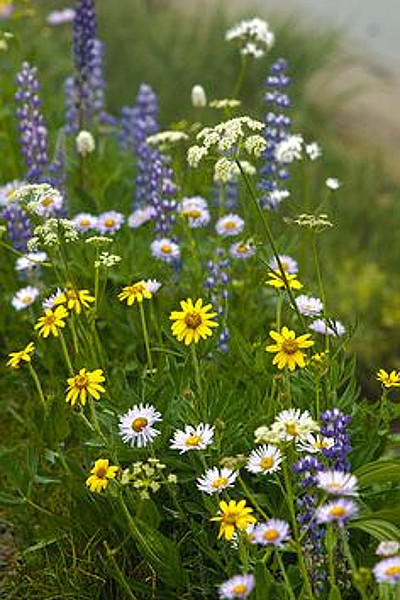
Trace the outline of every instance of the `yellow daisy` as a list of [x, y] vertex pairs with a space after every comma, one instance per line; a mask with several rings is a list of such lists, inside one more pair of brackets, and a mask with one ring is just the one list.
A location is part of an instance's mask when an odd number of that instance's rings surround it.
[[101, 491], [106, 489], [109, 483], [109, 480], [115, 478], [117, 471], [118, 473], [119, 467], [117, 466], [109, 466], [109, 459], [99, 459], [95, 461], [94, 466], [91, 471], [91, 474], [86, 481], [86, 484], [89, 488], [91, 492], [95, 492], [100, 493]]
[[146, 299], [151, 299], [153, 295], [149, 289], [148, 290], [147, 283], [143, 280], [140, 281], [129, 286], [125, 286], [122, 290], [118, 295], [119, 300], [122, 301], [126, 300], [128, 306], [132, 306], [136, 300], [139, 303]]
[[105, 392], [105, 388], [100, 384], [105, 381], [102, 369], [97, 369], [91, 372], [87, 371], [83, 367], [76, 376], [74, 376], [67, 379], [68, 386], [66, 392], [66, 402], [70, 402], [73, 407], [78, 399], [84, 407], [86, 403], [87, 397], [90, 396], [97, 400], [100, 398], [100, 394]]
[[24, 360], [26, 362], [30, 362], [35, 349], [33, 342], [30, 342], [24, 349], [20, 351], [12, 352], [9, 355], [9, 359], [6, 365], [12, 368], [19, 368]]
[[184, 341], [185, 345], [190, 345], [192, 342], [197, 343], [201, 338], [205, 339], [212, 334], [211, 327], [217, 327], [219, 324], [212, 320], [217, 314], [216, 312], [209, 312], [212, 308], [212, 304], [203, 305], [203, 300], [199, 299], [194, 303], [189, 297], [186, 301], [182, 300], [180, 303], [182, 311], [172, 311], [170, 318], [174, 322], [171, 327], [173, 333], [179, 341]]
[[299, 290], [304, 286], [301, 283], [297, 278], [297, 274], [290, 274], [284, 270], [285, 279], [282, 274], [271, 271], [268, 274], [269, 279], [266, 282], [266, 284], [276, 288], [277, 289], [285, 288], [289, 287], [290, 289]]
[[90, 303], [94, 303], [95, 297], [91, 296], [89, 291], [85, 289], [81, 290], [76, 290], [72, 288], [66, 288], [54, 301], [54, 306], [61, 305], [65, 305], [70, 310], [74, 310], [78, 314], [80, 314], [82, 310], [82, 306], [85, 308], [90, 308]]
[[253, 509], [245, 506], [246, 504], [246, 500], [242, 500], [237, 503], [236, 501], [230, 499], [229, 503], [222, 501], [219, 503], [220, 511], [220, 515], [211, 519], [213, 521], [220, 521], [220, 530], [217, 538], [224, 536], [226, 540], [230, 541], [237, 529], [244, 531], [251, 523], [256, 523], [256, 518], [252, 515]]
[[34, 328], [38, 330], [39, 335], [46, 338], [51, 334], [58, 338], [59, 333], [59, 329], [65, 327], [65, 320], [68, 316], [68, 312], [64, 306], [58, 306], [54, 309], [56, 310], [48, 309], [45, 310], [44, 316], [40, 317], [37, 323]]
[[295, 332], [286, 327], [282, 327], [281, 332], [270, 331], [270, 336], [276, 343], [266, 347], [266, 352], [273, 352], [277, 353], [273, 360], [273, 364], [277, 364], [278, 369], [282, 369], [287, 365], [290, 371], [293, 371], [297, 366], [301, 367], [305, 367], [305, 355], [302, 349], [310, 347], [315, 343], [309, 339], [311, 334], [305, 334], [296, 338]]
[[388, 389], [394, 387], [400, 387], [400, 372], [393, 370], [389, 373], [384, 370], [385, 369], [380, 369], [376, 375], [376, 379], [381, 382], [384, 387]]

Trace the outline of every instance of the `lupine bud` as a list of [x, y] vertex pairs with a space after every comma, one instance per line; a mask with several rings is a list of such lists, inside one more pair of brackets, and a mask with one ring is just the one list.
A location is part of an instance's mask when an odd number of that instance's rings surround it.
[[207, 99], [205, 91], [202, 85], [195, 85], [192, 87], [191, 94], [191, 99], [193, 107], [198, 108], [202, 108], [207, 106]]

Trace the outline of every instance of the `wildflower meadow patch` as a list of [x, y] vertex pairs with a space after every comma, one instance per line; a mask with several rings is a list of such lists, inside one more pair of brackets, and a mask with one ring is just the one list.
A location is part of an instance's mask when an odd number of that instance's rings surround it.
[[[323, 258], [325, 234], [335, 225], [332, 206], [342, 192], [342, 182], [324, 165], [324, 148], [298, 131], [290, 61], [272, 54], [276, 37], [266, 21], [252, 16], [221, 32], [221, 42], [235, 47], [236, 77], [226, 83], [232, 90], [228, 97], [220, 96], [218, 80], [210, 90], [195, 82], [187, 100], [190, 119], [176, 113], [173, 123], [161, 123], [157, 90], [145, 82], [137, 86], [135, 103], [115, 115], [107, 110], [103, 44], [98, 34], [95, 0], [77, 0], [74, 6], [47, 13], [47, 26], [72, 28], [73, 64], [65, 86], [65, 111], [62, 127], [56, 132], [43, 107], [40, 69], [25, 57], [18, 72], [7, 75], [15, 83], [14, 100], [2, 108], [12, 114], [16, 169], [3, 173], [0, 194], [2, 321], [2, 401], [5, 444], [0, 455], [2, 472], [0, 560], [4, 598], [104, 600], [200, 600], [246, 598], [257, 600], [396, 600], [400, 591], [400, 464], [393, 433], [400, 371], [379, 363], [373, 376], [382, 389], [375, 399], [362, 397], [356, 371], [356, 358], [349, 350], [355, 324], [343, 318], [327, 293]], [[264, 114], [252, 114], [243, 97], [247, 74], [262, 60], [266, 77], [258, 82]], [[11, 32], [14, 20], [27, 17], [25, 3], [0, 2], [0, 16]]]

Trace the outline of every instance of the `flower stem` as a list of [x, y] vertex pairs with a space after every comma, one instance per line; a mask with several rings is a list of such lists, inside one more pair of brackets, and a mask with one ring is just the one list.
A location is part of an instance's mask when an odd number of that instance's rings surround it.
[[146, 350], [148, 366], [149, 371], [151, 376], [153, 372], [153, 366], [150, 348], [148, 332], [146, 322], [145, 314], [143, 304], [143, 302], [139, 302], [139, 307], [141, 319], [142, 328]]
[[201, 376], [199, 363], [197, 355], [195, 346], [193, 345], [192, 344], [191, 350], [194, 368], [195, 374], [195, 379], [199, 397], [202, 398], [203, 392], [202, 394], [202, 389]]
[[336, 582], [334, 560], [334, 550], [335, 542], [333, 529], [332, 524], [328, 524], [326, 536], [326, 544], [328, 556], [329, 570], [329, 578], [331, 587], [336, 586]]
[[294, 593], [288, 576], [285, 568], [284, 563], [280, 554], [277, 550], [275, 554], [286, 585], [286, 590], [288, 593], [290, 600], [296, 600], [295, 594]]
[[30, 362], [29, 363], [28, 362], [29, 366], [30, 373], [34, 381], [41, 401], [45, 410], [46, 412], [47, 410], [47, 406], [40, 380], [36, 372], [36, 371]]
[[268, 521], [270, 517], [269, 517], [261, 507], [258, 502], [254, 496], [250, 491], [243, 480], [241, 476], [239, 474], [238, 479], [238, 480], [245, 494], [249, 500], [266, 521]]
[[74, 376], [74, 371], [71, 360], [69, 356], [69, 355], [66, 343], [65, 338], [62, 331], [59, 331], [59, 336], [65, 359], [67, 366], [71, 376]]
[[130, 586], [123, 573], [120, 569], [116, 560], [114, 556], [115, 552], [108, 546], [107, 541], [104, 540], [103, 542], [106, 549], [107, 555], [111, 562], [117, 580], [126, 592], [128, 598], [132, 600], [138, 600], [136, 596], [133, 593]]

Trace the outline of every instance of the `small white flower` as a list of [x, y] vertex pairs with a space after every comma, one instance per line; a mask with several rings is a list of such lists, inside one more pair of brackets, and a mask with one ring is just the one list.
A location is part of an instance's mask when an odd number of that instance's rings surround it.
[[322, 155], [322, 151], [321, 148], [317, 142], [313, 142], [305, 145], [305, 150], [308, 157], [313, 161], [317, 159]]
[[24, 309], [28, 307], [33, 304], [39, 295], [39, 291], [36, 287], [28, 286], [20, 289], [12, 298], [11, 303], [14, 308], [19, 311]]
[[232, 257], [239, 259], [247, 259], [252, 257], [256, 252], [255, 248], [250, 242], [237, 242], [231, 245], [230, 249], [230, 253]]
[[230, 469], [226, 468], [219, 469], [216, 467], [207, 470], [203, 476], [197, 479], [197, 488], [202, 491], [208, 494], [215, 494], [227, 488], [232, 487], [239, 473], [235, 472]]
[[[298, 271], [298, 262], [291, 257], [287, 255], [279, 255], [279, 259], [283, 269], [286, 273], [291, 274], [296, 274]], [[280, 269], [278, 261], [275, 256], [268, 261], [268, 266], [274, 271], [280, 273]]]
[[145, 285], [147, 289], [151, 294], [155, 294], [160, 288], [163, 285], [155, 279], [147, 279], [149, 280], [145, 281]]
[[192, 87], [191, 94], [191, 100], [193, 107], [198, 108], [202, 108], [207, 106], [207, 99], [205, 91], [203, 87], [203, 86], [197, 84]]
[[301, 314], [309, 317], [313, 317], [318, 315], [322, 312], [323, 308], [323, 304], [320, 299], [314, 297], [310, 297], [305, 295], [299, 295], [295, 300], [298, 309]]
[[132, 213], [128, 219], [128, 224], [131, 228], [135, 229], [150, 221], [154, 215], [154, 209], [149, 205], [137, 209]]
[[185, 430], [176, 430], [171, 441], [171, 448], [179, 450], [181, 454], [191, 450], [203, 450], [213, 442], [214, 428], [208, 424], [201, 423], [196, 427], [189, 425], [185, 426]]
[[215, 162], [214, 169], [214, 181], [218, 183], [227, 183], [232, 180], [236, 178], [239, 172], [238, 166], [234, 161], [230, 160], [225, 157], [222, 157]]
[[52, 309], [56, 306], [56, 302], [63, 293], [63, 291], [58, 287], [56, 291], [45, 299], [43, 300], [42, 305], [44, 310], [48, 309]]
[[328, 320], [327, 322], [322, 319], [318, 319], [309, 324], [309, 329], [317, 333], [330, 336], [339, 337], [345, 334], [346, 330], [342, 323], [337, 320]]
[[167, 262], [171, 262], [180, 258], [180, 249], [178, 245], [174, 242], [168, 238], [162, 238], [153, 241], [150, 247], [153, 255], [158, 258]]
[[6, 206], [7, 204], [12, 203], [18, 201], [14, 197], [14, 193], [19, 189], [24, 187], [28, 184], [25, 181], [14, 180], [0, 187], [0, 207]]
[[308, 434], [307, 436], [296, 444], [296, 449], [300, 452], [306, 452], [311, 454], [321, 452], [325, 449], [330, 449], [334, 445], [334, 441], [332, 438], [324, 437], [318, 434], [316, 435]]
[[97, 218], [89, 213], [80, 213], [71, 219], [75, 224], [78, 230], [82, 232], [89, 231], [87, 230], [95, 229], [97, 225]]
[[253, 533], [255, 543], [265, 546], [270, 545], [280, 547], [284, 542], [288, 540], [290, 536], [289, 524], [285, 521], [277, 519], [270, 519], [268, 522], [259, 524], [254, 528]]
[[244, 220], [236, 214], [231, 213], [217, 220], [216, 226], [216, 230], [218, 234], [224, 237], [237, 235], [243, 231], [244, 227]]
[[253, 590], [255, 586], [255, 579], [254, 575], [250, 574], [243, 575], [236, 575], [223, 583], [219, 587], [218, 593], [220, 598], [229, 600], [233, 599], [242, 598], [246, 598], [250, 595]]
[[295, 134], [297, 135], [291, 135], [286, 138], [279, 143], [276, 147], [275, 152], [275, 157], [278, 163], [289, 164], [297, 160], [302, 160], [303, 138], [301, 135]]
[[281, 437], [280, 432], [272, 429], [265, 426], [261, 426], [256, 429], [254, 433], [255, 437], [255, 443], [258, 444], [262, 443], [271, 444], [277, 444], [281, 442]]
[[249, 457], [246, 467], [247, 470], [252, 473], [261, 473], [266, 474], [275, 472], [280, 470], [282, 459], [281, 451], [276, 446], [270, 445], [264, 445], [252, 451]]
[[400, 556], [396, 556], [394, 557], [388, 558], [379, 562], [374, 566], [373, 571], [376, 580], [380, 583], [397, 584], [400, 580]]
[[286, 199], [290, 196], [290, 192], [287, 190], [283, 190], [277, 189], [269, 192], [262, 198], [263, 204], [267, 209], [274, 210], [280, 205], [282, 201]]
[[317, 475], [317, 487], [333, 495], [353, 496], [358, 494], [358, 482], [356, 476], [337, 470], [328, 470], [330, 471], [320, 472]]
[[318, 508], [316, 514], [316, 521], [319, 523], [326, 523], [335, 522], [343, 526], [347, 521], [349, 519], [358, 513], [358, 508], [356, 504], [353, 500], [343, 499], [337, 499], [339, 500], [332, 501]]
[[194, 168], [197, 168], [202, 159], [208, 154], [208, 148], [203, 146], [193, 145], [188, 149], [187, 154], [187, 160], [189, 165]]
[[388, 557], [393, 556], [399, 553], [400, 547], [400, 546], [399, 542], [395, 541], [381, 541], [376, 550], [376, 554], [380, 556]]
[[319, 429], [318, 425], [312, 418], [308, 411], [301, 412], [300, 409], [288, 409], [280, 412], [277, 416], [275, 421], [272, 426], [272, 430], [277, 433], [279, 433], [282, 441], [301, 440], [305, 440], [310, 433]]
[[44, 252], [30, 252], [21, 257], [17, 259], [15, 266], [16, 271], [30, 270], [39, 267], [41, 263], [48, 261], [48, 255]]
[[63, 197], [59, 191], [53, 188], [50, 189], [37, 197], [36, 200], [29, 204], [30, 208], [38, 215], [44, 217], [48, 217], [52, 215], [58, 211], [63, 208], [64, 201]]
[[119, 422], [119, 428], [120, 434], [124, 442], [129, 443], [131, 446], [144, 447], [151, 443], [160, 432], [153, 427], [154, 423], [161, 421], [161, 414], [153, 406], [140, 404], [135, 406], [122, 416]]
[[83, 130], [79, 132], [76, 138], [76, 147], [78, 154], [83, 155], [81, 156], [86, 156], [94, 152], [96, 147], [94, 138], [92, 134], [88, 131]]
[[48, 14], [46, 19], [48, 24], [52, 26], [56, 26], [72, 22], [75, 17], [75, 10], [70, 8], [66, 8], [61, 10], [53, 11]]
[[325, 182], [325, 184], [330, 190], [335, 191], [339, 189], [341, 185], [339, 179], [335, 178], [327, 178]]
[[188, 218], [188, 223], [191, 228], [198, 228], [207, 225], [211, 218], [208, 209], [207, 202], [200, 196], [184, 198], [178, 207], [178, 212], [184, 217]]
[[260, 157], [267, 148], [267, 143], [265, 139], [260, 135], [256, 134], [257, 135], [249, 136], [245, 141], [245, 148], [248, 153], [252, 154], [256, 157]]
[[120, 229], [126, 218], [120, 213], [116, 211], [108, 211], [99, 215], [97, 221], [97, 230], [102, 234], [110, 233], [114, 233]]
[[239, 43], [240, 50], [241, 54], [251, 56], [255, 58], [260, 58], [273, 46], [275, 38], [273, 33], [270, 29], [268, 23], [258, 18], [254, 18], [249, 20], [244, 20], [227, 30], [225, 37], [226, 41], [235, 41]]
[[122, 258], [121, 256], [107, 252], [101, 252], [99, 255], [98, 260], [94, 261], [94, 266], [96, 269], [102, 266], [106, 267], [107, 268], [111, 268], [121, 262]]

